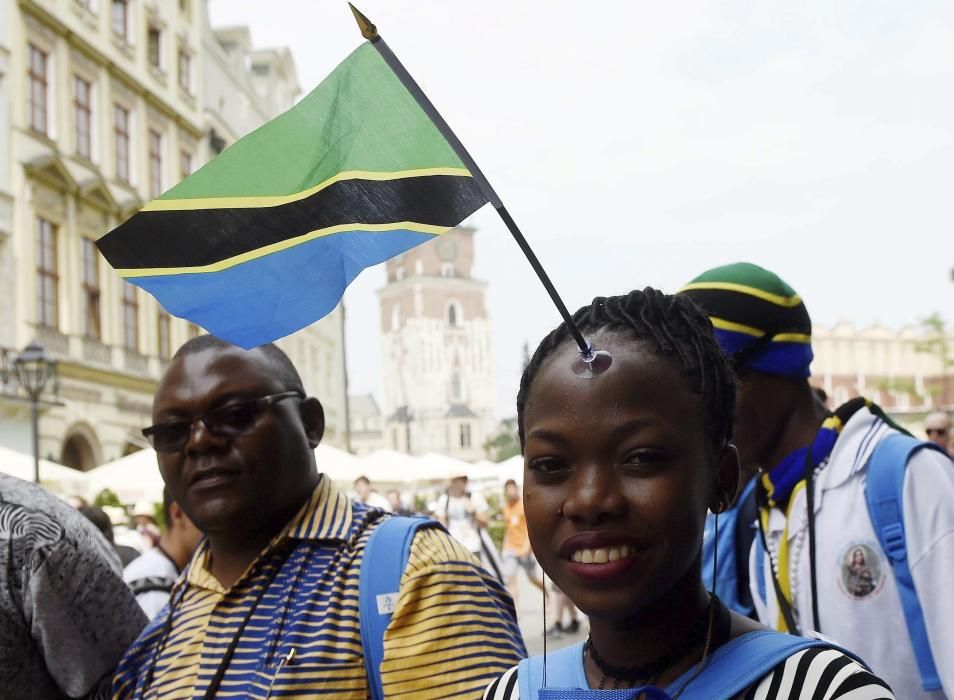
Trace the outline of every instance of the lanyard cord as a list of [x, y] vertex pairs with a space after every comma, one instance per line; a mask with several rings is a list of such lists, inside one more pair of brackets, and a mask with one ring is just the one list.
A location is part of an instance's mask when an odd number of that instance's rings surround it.
[[[803, 475], [805, 484], [806, 514], [808, 538], [813, 626], [814, 631], [820, 632], [820, 619], [818, 607], [816, 545], [816, 530], [814, 500], [814, 485], [815, 465], [813, 455], [813, 444], [808, 447], [805, 454]], [[774, 567], [770, 566], [773, 584], [781, 612], [790, 633], [800, 635], [800, 629], [795, 621], [792, 605], [783, 593]], [[761, 485], [757, 485], [756, 497], [760, 510], [764, 508], [768, 509], [767, 495]], [[757, 519], [762, 545], [766, 552], [770, 552], [761, 513]], [[789, 571], [789, 578], [797, 577], [797, 572]], [[778, 566], [789, 566], [789, 562], [779, 562]]]
[[[812, 445], [806, 452], [804, 474], [806, 498], [810, 572], [810, 583], [812, 602], [813, 630], [820, 633], [820, 626], [818, 608], [816, 555], [816, 545], [814, 494], [814, 478], [815, 466], [812, 453]], [[789, 577], [797, 576], [797, 572], [790, 572]]]
[[[228, 648], [220, 661], [204, 696], [204, 700], [212, 700], [219, 688], [229, 665], [234, 655], [243, 632], [264, 595], [270, 587], [278, 573], [283, 567], [290, 553], [290, 547], [287, 551], [281, 552], [280, 558], [268, 574], [266, 580], [256, 593], [252, 604], [232, 638]], [[184, 585], [179, 596], [171, 603], [169, 613], [164, 623], [162, 634], [145, 679], [143, 686], [143, 693], [151, 686], [159, 658], [167, 643], [172, 631], [174, 614], [184, 598], [188, 585]]]
[[[773, 585], [780, 610], [790, 634], [801, 636], [801, 632], [795, 620], [794, 614], [790, 603], [782, 591], [775, 569], [770, 563], [769, 568]], [[762, 548], [768, 553], [772, 552], [768, 547], [764, 523], [760, 513], [757, 519]], [[756, 496], [760, 509], [769, 507], [766, 501], [767, 497], [763, 488], [757, 484]]]

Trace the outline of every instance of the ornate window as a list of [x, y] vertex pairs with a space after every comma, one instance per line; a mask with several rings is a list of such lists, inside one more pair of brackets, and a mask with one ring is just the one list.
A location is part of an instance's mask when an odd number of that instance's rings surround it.
[[163, 190], [162, 183], [162, 137], [160, 133], [154, 130], [149, 130], [149, 173], [150, 197], [155, 198], [160, 196]]
[[74, 76], [73, 86], [74, 90], [74, 109], [76, 152], [79, 156], [89, 159], [91, 158], [92, 144], [92, 84], [78, 76]]
[[180, 152], [180, 158], [179, 162], [180, 170], [180, 180], [183, 180], [189, 176], [192, 172], [192, 157], [190, 153], [184, 150]]
[[180, 48], [178, 52], [178, 83], [181, 89], [190, 95], [192, 91], [191, 76], [191, 55], [186, 49]]
[[111, 24], [114, 34], [123, 39], [128, 41], [128, 33], [129, 15], [128, 0], [112, 0], [111, 11]]
[[458, 328], [463, 320], [463, 315], [459, 303], [455, 301], [452, 301], [447, 304], [446, 317], [447, 325], [452, 328]]
[[99, 266], [99, 255], [92, 239], [81, 237], [84, 314], [84, 333], [87, 338], [101, 339], [101, 318]]
[[131, 182], [130, 171], [130, 111], [117, 104], [114, 110], [114, 127], [115, 143], [116, 175], [119, 180], [127, 183]]
[[36, 229], [37, 303], [37, 321], [38, 325], [56, 329], [58, 325], [58, 277], [57, 254], [57, 229], [50, 221], [38, 217]]
[[124, 346], [127, 350], [138, 351], [139, 347], [139, 308], [137, 292], [137, 287], [125, 281], [122, 288], [123, 332]]
[[170, 335], [171, 317], [164, 309], [160, 307], [157, 322], [158, 355], [161, 360], [168, 360], [171, 356], [171, 339]]
[[31, 129], [48, 136], [48, 54], [31, 44], [28, 47], [28, 74], [29, 92], [28, 96], [29, 118]]
[[161, 52], [161, 30], [157, 27], [153, 25], [149, 25], [147, 29], [147, 56], [148, 62], [154, 69], [162, 69]]

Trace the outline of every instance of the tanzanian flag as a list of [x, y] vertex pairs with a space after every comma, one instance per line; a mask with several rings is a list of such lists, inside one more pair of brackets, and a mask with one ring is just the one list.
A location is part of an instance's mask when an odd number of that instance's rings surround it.
[[371, 44], [366, 42], [341, 63], [318, 87], [294, 107], [242, 139], [98, 241], [100, 251], [123, 278], [152, 294], [168, 312], [193, 322], [217, 336], [246, 348], [272, 341], [313, 323], [334, 309], [348, 284], [365, 268], [384, 261], [453, 228], [488, 201], [461, 160]]

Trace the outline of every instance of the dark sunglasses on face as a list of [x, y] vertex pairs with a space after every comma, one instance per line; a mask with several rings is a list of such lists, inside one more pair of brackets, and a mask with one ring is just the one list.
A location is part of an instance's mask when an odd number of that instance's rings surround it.
[[948, 432], [946, 428], [926, 428], [926, 434], [929, 435], [936, 434], [940, 436], [944, 436]]
[[142, 430], [143, 436], [147, 438], [154, 449], [160, 453], [176, 453], [183, 449], [190, 438], [195, 421], [201, 420], [210, 433], [218, 437], [230, 439], [249, 433], [254, 427], [259, 416], [269, 405], [285, 399], [295, 397], [303, 399], [303, 395], [297, 391], [288, 391], [259, 398], [230, 404], [213, 410], [203, 415], [191, 418], [160, 423], [148, 427]]

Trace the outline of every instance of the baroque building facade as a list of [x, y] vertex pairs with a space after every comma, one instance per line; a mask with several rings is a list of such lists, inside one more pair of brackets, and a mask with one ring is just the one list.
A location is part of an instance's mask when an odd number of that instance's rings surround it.
[[430, 242], [414, 248], [386, 263], [387, 283], [379, 292], [382, 353], [382, 428], [385, 447], [414, 454], [436, 452], [472, 462], [485, 456], [483, 446], [495, 428], [494, 407], [495, 387], [493, 362], [490, 347], [490, 323], [485, 302], [485, 282], [472, 278], [475, 230], [460, 226]]
[[[40, 420], [40, 455], [84, 470], [144, 447], [139, 430], [150, 422], [151, 401], [160, 373], [178, 346], [201, 330], [166, 313], [151, 296], [120, 279], [97, 252], [94, 241], [240, 137], [292, 105], [299, 91], [294, 65], [287, 49], [255, 51], [246, 28], [211, 30], [206, 0], [0, 0], [0, 361], [8, 368], [16, 352], [35, 337], [58, 362], [57, 405], [46, 406]], [[327, 440], [341, 446], [347, 442], [346, 391], [342, 312], [340, 308], [319, 323], [280, 342], [301, 371], [307, 390], [323, 399], [328, 417]], [[29, 407], [7, 371], [0, 391], [0, 444], [30, 452]]]
[[830, 327], [814, 327], [812, 336], [815, 358], [811, 367], [813, 385], [823, 388], [834, 407], [856, 396], [865, 396], [907, 424], [917, 424], [923, 415], [937, 409], [954, 410], [954, 365], [944, 366], [942, 344], [947, 344], [949, 361], [954, 361], [954, 332], [939, 336], [910, 325], [898, 331], [877, 324], [862, 330], [849, 323], [840, 323]]

